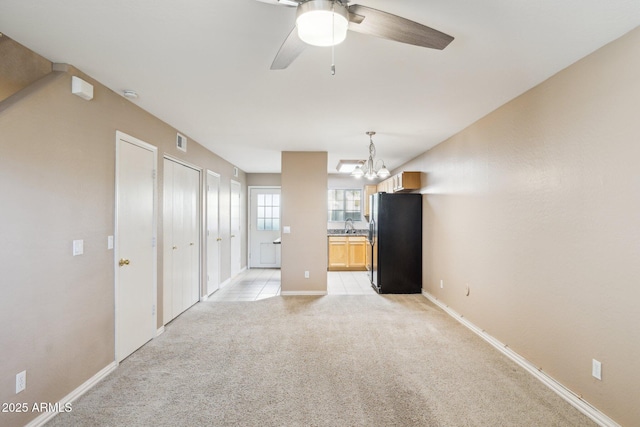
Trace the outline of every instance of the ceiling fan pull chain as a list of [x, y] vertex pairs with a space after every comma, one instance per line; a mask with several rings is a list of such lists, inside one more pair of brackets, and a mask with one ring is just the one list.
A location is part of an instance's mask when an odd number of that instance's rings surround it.
[[335, 14], [334, 12], [335, 8], [335, 4], [333, 1], [332, 6], [332, 40], [331, 51], [332, 59], [331, 57], [332, 62], [331, 67], [331, 76], [335, 75]]
[[335, 75], [335, 69], [334, 52], [334, 48], [332, 45], [332, 60], [331, 71], [331, 75]]

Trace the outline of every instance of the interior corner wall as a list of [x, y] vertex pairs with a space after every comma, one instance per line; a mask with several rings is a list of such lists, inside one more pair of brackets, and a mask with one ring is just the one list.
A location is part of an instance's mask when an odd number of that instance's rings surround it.
[[[281, 264], [281, 293], [319, 294], [326, 293], [327, 287], [327, 190], [327, 152], [282, 152], [281, 192], [282, 218], [282, 227], [290, 227], [290, 234], [282, 233]], [[309, 271], [309, 279], [305, 278], [304, 271]]]
[[[220, 200], [222, 249], [221, 281], [230, 277], [230, 227], [229, 204], [231, 179], [241, 182], [242, 191], [246, 194], [246, 174], [241, 172], [234, 178], [232, 165], [189, 138], [186, 154], [176, 148], [176, 130], [73, 67], [66, 67], [68, 72], [53, 72], [0, 102], [0, 234], [3, 240], [0, 250], [2, 276], [0, 280], [0, 340], [0, 402], [13, 403], [58, 402], [115, 360], [114, 341], [114, 253], [107, 248], [107, 236], [114, 235], [116, 130], [118, 130], [158, 147], [158, 206], [162, 207], [163, 171], [162, 156], [167, 155], [221, 174]], [[162, 210], [158, 211], [158, 327], [162, 326]], [[94, 99], [89, 102], [71, 94], [71, 75], [78, 76], [94, 85]], [[23, 426], [38, 413], [0, 413], [0, 424], [4, 426]], [[23, 370], [27, 370], [27, 389], [15, 395], [15, 375]], [[72, 241], [76, 239], [84, 239], [84, 255], [72, 257]], [[246, 254], [246, 227], [242, 227], [242, 251]]]
[[[638, 331], [640, 323], [640, 174], [638, 168], [640, 153], [640, 28], [635, 30], [586, 57], [403, 166], [405, 170], [425, 171], [427, 180], [422, 189], [424, 209], [424, 267], [423, 286], [426, 291], [505, 344], [617, 422], [624, 426], [640, 425], [640, 341]], [[602, 362], [602, 381], [591, 376], [592, 358]]]
[[23, 89], [52, 71], [52, 66], [51, 62], [32, 51], [27, 49], [4, 34], [0, 33], [0, 70], [0, 101], [5, 99]]

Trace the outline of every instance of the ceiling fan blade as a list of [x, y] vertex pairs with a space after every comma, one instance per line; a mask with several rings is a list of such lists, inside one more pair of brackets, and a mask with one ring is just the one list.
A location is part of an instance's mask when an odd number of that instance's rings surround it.
[[455, 38], [451, 36], [434, 29], [404, 18], [378, 10], [358, 5], [352, 5], [348, 7], [350, 15], [356, 15], [358, 19], [350, 19], [349, 26], [349, 30], [365, 34], [372, 35], [408, 44], [442, 50]]
[[294, 27], [280, 48], [270, 68], [272, 70], [285, 69], [297, 58], [307, 45], [298, 36], [296, 27]]
[[299, 0], [257, 0], [264, 3], [266, 3], [276, 5], [282, 5], [292, 7], [297, 7], [299, 3]]

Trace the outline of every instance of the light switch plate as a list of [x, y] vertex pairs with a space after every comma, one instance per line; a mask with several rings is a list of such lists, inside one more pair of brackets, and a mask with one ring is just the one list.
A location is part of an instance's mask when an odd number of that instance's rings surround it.
[[289, 226], [283, 226], [283, 233], [286, 234], [290, 234], [291, 232], [291, 227]]
[[108, 236], [108, 249], [113, 249], [114, 247], [114, 236]]
[[26, 389], [26, 370], [16, 374], [16, 394], [17, 394]]
[[73, 243], [73, 256], [83, 255], [83, 240], [74, 240]]
[[602, 370], [601, 362], [595, 359], [592, 359], [592, 376], [600, 381], [602, 378], [601, 374]]

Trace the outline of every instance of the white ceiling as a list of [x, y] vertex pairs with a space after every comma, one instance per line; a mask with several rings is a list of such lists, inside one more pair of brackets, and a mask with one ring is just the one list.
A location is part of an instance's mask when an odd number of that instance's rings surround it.
[[328, 151], [330, 172], [334, 172], [339, 159], [365, 159], [368, 148], [367, 130], [374, 130], [378, 155], [391, 169], [422, 153], [562, 69], [640, 24], [640, 0], [364, 0], [355, 3], [403, 16], [456, 37], [444, 51], [421, 48], [350, 32], [345, 42], [335, 48], [336, 76], [330, 74], [331, 48], [308, 47], [287, 70], [269, 71], [271, 62], [295, 22], [295, 9], [247, 0], [0, 0], [0, 31], [52, 61], [72, 64], [120, 94], [125, 89], [135, 89], [141, 96], [134, 102], [247, 172], [280, 172], [280, 151]]

